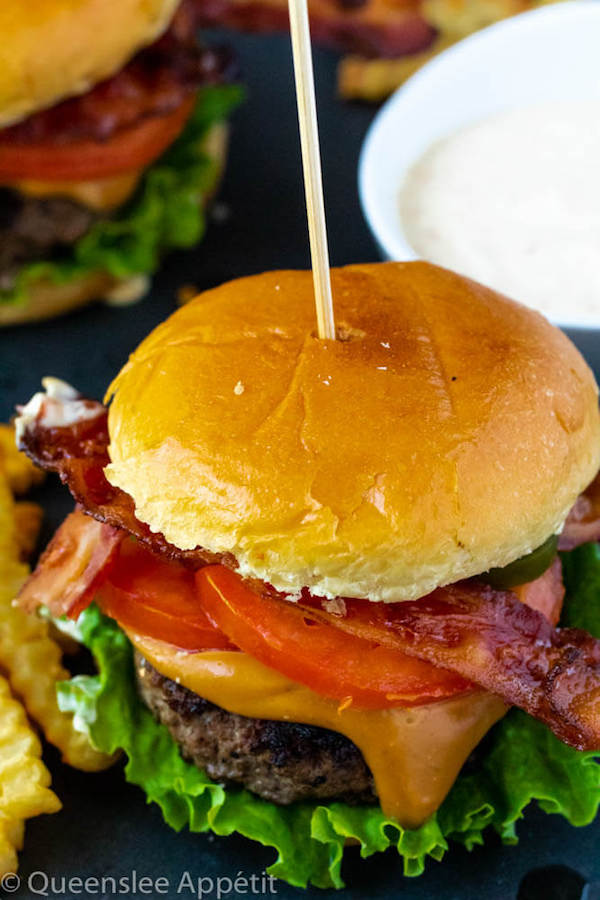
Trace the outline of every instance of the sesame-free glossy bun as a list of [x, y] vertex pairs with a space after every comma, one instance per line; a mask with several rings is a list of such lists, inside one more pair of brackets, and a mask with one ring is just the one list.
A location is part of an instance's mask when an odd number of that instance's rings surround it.
[[66, 97], [87, 91], [98, 82], [117, 73], [141, 47], [153, 42], [167, 26], [180, 0], [56, 0], [2, 0], [0, 7], [0, 127], [21, 119]]
[[111, 385], [109, 479], [134, 497], [138, 517], [181, 549], [201, 547], [235, 555], [241, 571], [291, 593], [307, 585], [314, 593], [396, 601], [418, 598], [436, 587], [507, 564], [536, 548], [560, 528], [573, 502], [600, 466], [600, 422], [594, 377], [571, 341], [538, 314], [462, 277], [424, 262], [360, 265], [331, 270], [339, 341], [316, 339], [312, 278], [310, 272], [273, 272], [234, 281], [202, 294], [150, 334]]

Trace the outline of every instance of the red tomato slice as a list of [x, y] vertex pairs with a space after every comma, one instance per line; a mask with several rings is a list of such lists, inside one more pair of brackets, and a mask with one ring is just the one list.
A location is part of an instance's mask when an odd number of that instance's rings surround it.
[[[383, 645], [378, 638], [391, 610], [365, 601], [352, 601], [351, 632], [340, 628], [334, 618], [319, 606], [314, 609], [254, 591], [238, 574], [220, 565], [207, 566], [193, 573], [179, 563], [160, 559], [134, 540], [125, 540], [98, 596], [100, 607], [128, 630], [173, 644], [182, 650], [240, 649], [271, 668], [325, 696], [361, 708], [382, 709], [397, 706], [416, 706], [448, 698], [473, 690], [474, 686], [460, 675], [404, 653], [401, 649]], [[516, 589], [520, 599], [554, 619], [563, 594], [559, 562], [534, 583]]]
[[118, 133], [108, 141], [82, 140], [60, 144], [27, 142], [19, 143], [14, 141], [3, 143], [0, 135], [0, 180], [17, 181], [21, 179], [34, 179], [44, 181], [65, 181], [72, 182], [102, 178], [140, 169], [154, 161], [179, 135], [191, 113], [195, 103], [195, 97], [188, 97], [173, 113], [147, 118], [139, 124]]
[[239, 575], [224, 567], [216, 565], [204, 567], [196, 572], [196, 584], [201, 605], [211, 619], [239, 648], [264, 664], [309, 687], [320, 694], [364, 708], [387, 708], [397, 706], [415, 706], [460, 694], [473, 688], [469, 682], [455, 674], [371, 641], [346, 634], [333, 625], [311, 620], [310, 613], [288, 601], [257, 594], [246, 585]]
[[133, 540], [125, 540], [122, 545], [115, 563], [107, 579], [97, 593], [96, 599], [102, 610], [126, 628], [140, 634], [165, 641], [185, 650], [226, 649], [236, 649], [222, 632], [213, 625], [198, 603], [193, 574], [178, 563], [161, 560], [146, 550]]

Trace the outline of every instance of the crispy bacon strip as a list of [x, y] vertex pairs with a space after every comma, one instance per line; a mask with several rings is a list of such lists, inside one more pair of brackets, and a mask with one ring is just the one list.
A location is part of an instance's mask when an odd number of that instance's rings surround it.
[[74, 617], [87, 605], [88, 599], [116, 557], [116, 552], [126, 533], [121, 530], [99, 522], [89, 517], [79, 508], [70, 514], [57, 531], [40, 559], [36, 568], [23, 587], [19, 595], [20, 604], [31, 613], [44, 604], [55, 616], [70, 615]]
[[109, 463], [108, 446], [107, 407], [96, 401], [88, 400], [68, 386], [53, 379], [43, 382], [49, 385], [49, 394], [37, 394], [27, 406], [18, 409], [17, 430], [18, 446], [34, 463], [47, 471], [56, 472], [69, 488], [75, 500], [88, 514], [99, 521], [126, 531], [145, 543], [153, 551], [170, 558], [178, 559], [193, 567], [208, 563], [220, 562], [226, 565], [235, 565], [235, 560], [229, 555], [218, 556], [200, 548], [189, 551], [183, 551], [171, 544], [160, 533], [154, 533], [136, 517], [134, 502], [130, 495], [109, 483], [104, 474], [104, 467]]
[[600, 474], [578, 499], [570, 512], [559, 540], [559, 550], [569, 550], [584, 543], [600, 540]]
[[450, 670], [494, 693], [548, 725], [561, 740], [579, 749], [600, 750], [600, 642], [579, 629], [555, 629], [542, 614], [520, 602], [513, 593], [497, 591], [484, 584], [471, 580], [442, 588], [417, 601], [394, 604], [376, 604], [361, 600], [346, 600], [346, 616], [334, 617], [324, 612], [318, 600], [305, 596], [301, 602], [311, 617], [328, 622], [350, 634], [391, 647]]

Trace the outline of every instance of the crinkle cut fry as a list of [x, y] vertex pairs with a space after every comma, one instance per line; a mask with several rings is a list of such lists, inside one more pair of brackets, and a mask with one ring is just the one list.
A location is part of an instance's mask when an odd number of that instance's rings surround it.
[[22, 849], [24, 834], [24, 820], [40, 814], [57, 812], [61, 807], [60, 800], [50, 788], [51, 776], [41, 758], [42, 749], [39, 739], [32, 729], [22, 706], [12, 695], [7, 681], [0, 676], [0, 877], [10, 872], [16, 872], [18, 865], [17, 851]]
[[18, 561], [19, 549], [14, 530], [14, 502], [0, 468], [0, 667], [8, 674], [12, 689], [22, 700], [29, 714], [40, 726], [49, 742], [57, 746], [66, 762], [85, 771], [98, 771], [112, 764], [112, 758], [93, 749], [85, 735], [75, 730], [72, 715], [59, 711], [56, 696], [56, 682], [70, 678], [69, 673], [61, 664], [61, 649], [50, 637], [47, 623], [19, 608], [13, 602], [28, 574], [28, 567]]
[[369, 102], [381, 102], [417, 71], [421, 66], [455, 42], [453, 38], [437, 35], [432, 44], [419, 52], [395, 58], [368, 58], [354, 54], [343, 57], [338, 66], [338, 92], [343, 99], [363, 100]]
[[[41, 759], [42, 748], [39, 740], [29, 724], [24, 710], [20, 703], [12, 696], [8, 682], [4, 678], [0, 678], [0, 816], [5, 820], [14, 822], [40, 814], [56, 812], [62, 807], [54, 792], [49, 789], [51, 776]], [[5, 831], [7, 838], [14, 833], [12, 829]]]
[[[23, 701], [29, 713], [42, 729], [48, 741], [58, 747], [65, 762], [85, 771], [99, 771], [112, 764], [112, 758], [98, 752], [92, 748], [86, 735], [75, 730], [72, 715], [59, 711], [56, 698], [56, 682], [70, 678], [69, 672], [61, 665], [62, 650], [49, 636], [47, 623], [12, 605], [12, 598], [19, 589], [22, 578], [12, 576], [13, 589], [8, 597], [2, 596], [0, 600], [0, 662], [7, 671], [14, 690]], [[0, 572], [0, 578], [6, 573]]]
[[22, 850], [24, 839], [24, 821], [19, 819], [16, 820], [0, 817], [0, 878], [6, 874], [16, 872], [18, 867], [18, 862], [17, 851]]
[[3, 459], [4, 467], [12, 493], [20, 496], [27, 493], [31, 488], [41, 483], [45, 477], [45, 473], [33, 464], [24, 453], [17, 448], [15, 441], [15, 431], [13, 426], [8, 424], [0, 424], [0, 454]]
[[28, 560], [32, 555], [35, 549], [39, 534], [43, 518], [43, 510], [38, 504], [25, 501], [20, 501], [15, 504], [14, 509], [16, 532], [16, 536], [19, 546], [21, 560]]

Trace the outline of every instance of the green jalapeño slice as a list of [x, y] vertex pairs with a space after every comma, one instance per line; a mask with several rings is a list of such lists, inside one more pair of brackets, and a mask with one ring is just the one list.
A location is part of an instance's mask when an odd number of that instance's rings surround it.
[[554, 534], [535, 550], [504, 567], [491, 569], [482, 575], [482, 579], [496, 589], [504, 590], [533, 581], [545, 572], [550, 566], [557, 554], [558, 536]]

